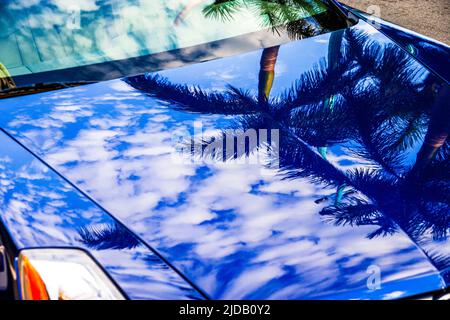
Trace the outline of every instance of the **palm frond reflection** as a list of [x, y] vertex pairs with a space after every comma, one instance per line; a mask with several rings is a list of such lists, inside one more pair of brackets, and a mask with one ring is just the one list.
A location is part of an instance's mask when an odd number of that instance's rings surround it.
[[80, 238], [79, 240], [88, 247], [96, 250], [119, 249], [131, 249], [139, 246], [140, 244], [138, 238], [122, 226], [115, 224], [102, 224], [98, 225], [88, 225], [78, 230]]
[[[414, 65], [402, 50], [391, 44], [381, 44], [373, 40], [363, 32], [349, 29], [332, 34], [333, 41], [329, 42], [328, 60], [323, 60], [307, 72], [300, 75], [297, 81], [283, 93], [273, 96], [263, 77], [259, 77], [258, 96], [231, 86], [226, 92], [207, 91], [173, 83], [157, 75], [140, 76], [126, 79], [130, 85], [150, 96], [166, 101], [179, 110], [212, 114], [237, 115], [237, 127], [243, 130], [279, 129], [279, 171], [285, 179], [307, 179], [323, 186], [334, 186], [336, 193], [315, 202], [322, 207], [320, 214], [326, 221], [339, 225], [362, 226], [377, 226], [376, 230], [368, 234], [368, 238], [387, 236], [401, 230], [418, 244], [429, 240], [446, 240], [450, 233], [450, 211], [449, 142], [450, 110], [447, 103], [450, 91], [448, 86], [435, 83], [430, 75]], [[328, 159], [328, 148], [339, 147], [349, 155], [367, 163], [364, 167], [344, 170]], [[438, 258], [439, 254], [424, 252], [437, 267], [450, 266], [448, 259]], [[416, 159], [411, 159], [411, 154], [417, 154]]]

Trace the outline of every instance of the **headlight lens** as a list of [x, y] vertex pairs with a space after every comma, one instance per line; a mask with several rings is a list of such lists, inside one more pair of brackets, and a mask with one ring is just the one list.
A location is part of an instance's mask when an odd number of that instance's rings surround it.
[[74, 249], [29, 249], [21, 251], [18, 258], [19, 290], [21, 294], [21, 298], [25, 300], [120, 300], [124, 299], [123, 295], [105, 274], [101, 268], [82, 250]]

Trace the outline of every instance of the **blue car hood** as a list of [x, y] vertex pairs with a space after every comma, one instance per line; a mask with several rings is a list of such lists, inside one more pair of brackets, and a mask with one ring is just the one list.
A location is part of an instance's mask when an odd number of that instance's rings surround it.
[[[155, 73], [0, 101], [0, 127], [86, 193], [112, 215], [121, 221], [209, 297], [216, 299], [314, 299], [400, 298], [447, 287], [450, 250], [448, 239], [448, 196], [432, 192], [435, 180], [442, 192], [448, 189], [448, 177], [441, 179], [435, 169], [428, 181], [416, 172], [423, 146], [438, 111], [444, 119], [448, 114], [448, 86], [365, 22], [348, 29], [281, 45], [276, 60], [273, 87], [261, 98], [261, 87], [269, 74], [260, 70], [262, 50]], [[238, 157], [203, 156], [195, 152], [179, 155], [191, 138], [202, 146], [222, 136], [222, 130], [231, 129], [271, 129], [271, 139], [279, 132], [278, 140], [270, 146], [263, 144]], [[433, 168], [448, 164], [447, 154], [440, 149], [432, 162]], [[381, 117], [389, 118], [388, 122], [378, 121]], [[47, 214], [58, 216], [58, 210]]]

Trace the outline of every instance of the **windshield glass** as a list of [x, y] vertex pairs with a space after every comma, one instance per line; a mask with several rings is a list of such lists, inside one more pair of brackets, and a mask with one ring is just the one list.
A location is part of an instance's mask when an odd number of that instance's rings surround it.
[[[180, 61], [199, 61], [231, 54], [235, 51], [273, 45], [295, 39], [299, 39], [346, 27], [346, 18], [326, 1], [309, 0], [165, 0], [82, 0], [75, 2], [59, 0], [3, 0], [0, 4], [0, 90], [39, 83], [70, 81], [98, 81], [173, 66], [167, 62]], [[242, 37], [218, 53], [222, 41]], [[169, 51], [170, 55], [160, 55]], [[241, 38], [245, 35], [254, 37]]]

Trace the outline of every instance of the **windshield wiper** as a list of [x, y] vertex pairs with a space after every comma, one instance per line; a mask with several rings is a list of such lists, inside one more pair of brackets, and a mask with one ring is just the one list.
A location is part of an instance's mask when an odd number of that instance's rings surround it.
[[30, 86], [13, 87], [0, 91], [0, 99], [10, 98], [15, 97], [44, 92], [58, 90], [66, 88], [75, 87], [89, 84], [96, 83], [96, 81], [74, 81], [72, 82], [64, 82], [42, 83], [37, 83]]

